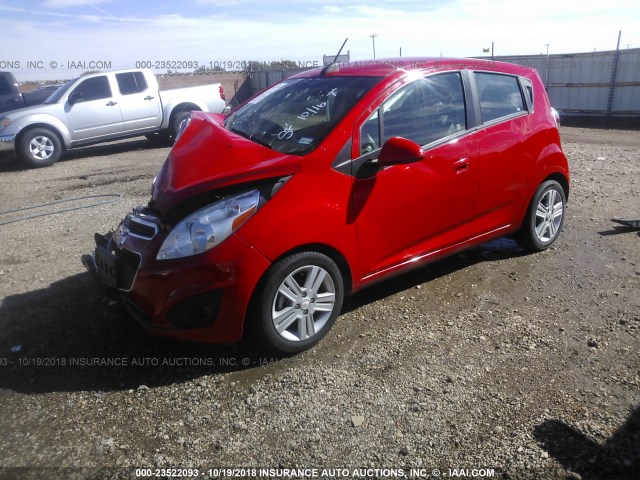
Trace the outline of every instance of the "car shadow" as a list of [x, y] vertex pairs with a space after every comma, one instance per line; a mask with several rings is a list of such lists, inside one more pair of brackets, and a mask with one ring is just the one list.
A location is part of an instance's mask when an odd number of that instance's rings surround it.
[[[63, 154], [58, 163], [87, 157], [101, 157], [133, 151], [149, 150], [170, 148], [172, 144], [151, 141], [143, 137], [135, 137], [130, 139], [75, 148], [67, 151]], [[5, 172], [13, 172], [31, 169], [16, 159], [6, 155], [0, 157], [0, 173]]]
[[507, 237], [502, 237], [492, 241], [424, 266], [419, 267], [414, 270], [377, 283], [347, 298], [343, 307], [343, 313], [355, 310], [367, 304], [377, 301], [442, 277], [476, 264], [486, 261], [496, 261], [529, 255], [515, 240]]
[[143, 385], [149, 388], [192, 380], [205, 375], [241, 370], [261, 365], [260, 359], [250, 346], [213, 345], [179, 342], [149, 335], [132, 320], [107, 300], [88, 273], [82, 273], [53, 283], [49, 287], [6, 297], [0, 306], [0, 387], [24, 393], [35, 393], [94, 390], [107, 391], [138, 388]]
[[[181, 342], [149, 335], [123, 312], [114, 301], [110, 303], [88, 273], [82, 273], [57, 281], [45, 288], [6, 297], [0, 307], [0, 387], [24, 393], [97, 390], [104, 391], [135, 389], [143, 385], [149, 388], [188, 381], [207, 375], [238, 371], [262, 366], [280, 358], [264, 358], [256, 347], [247, 342], [234, 345], [213, 345]], [[502, 238], [373, 286], [347, 299], [343, 313], [480, 262], [520, 256], [526, 254], [513, 240]]]
[[0, 155], [0, 172], [14, 172], [19, 171], [24, 169], [23, 165], [19, 163], [16, 159], [7, 155]]
[[621, 427], [604, 443], [598, 443], [578, 429], [558, 420], [548, 420], [535, 427], [533, 435], [546, 451], [558, 461], [568, 471], [578, 473], [583, 480], [627, 480], [638, 477], [638, 472], [640, 468], [640, 407], [634, 410], [628, 418], [625, 424]]
[[153, 142], [143, 137], [136, 137], [131, 139], [108, 143], [104, 143], [71, 149], [64, 153], [60, 161], [65, 161], [79, 158], [96, 156], [97, 157], [106, 156], [134, 151], [160, 149], [169, 147], [169, 145]]
[[624, 226], [620, 225], [621, 226], [614, 226], [608, 230], [598, 232], [599, 235], [604, 237], [622, 234], [626, 234], [636, 232], [640, 233], [637, 228], [632, 227], [628, 226]]

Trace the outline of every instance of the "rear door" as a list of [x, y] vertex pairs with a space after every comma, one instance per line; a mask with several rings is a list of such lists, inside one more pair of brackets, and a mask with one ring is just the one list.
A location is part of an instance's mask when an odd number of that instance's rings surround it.
[[478, 213], [488, 231], [514, 223], [521, 206], [527, 185], [527, 173], [530, 172], [537, 156], [540, 152], [536, 150], [535, 125], [531, 125], [529, 111], [533, 103], [527, 101], [518, 76], [490, 72], [473, 72], [473, 78], [475, 82], [482, 125], [478, 137], [480, 154], [477, 163], [479, 192], [477, 201]]
[[146, 131], [160, 127], [162, 119], [162, 114], [160, 100], [156, 86], [150, 86], [147, 81], [143, 72], [138, 71], [119, 73], [115, 75], [121, 100], [120, 106], [123, 119], [123, 127], [125, 132], [130, 132], [140, 130]]
[[[465, 92], [460, 72], [448, 72], [428, 76], [414, 81], [395, 91], [362, 125], [359, 132], [360, 157], [353, 162], [356, 173], [352, 198], [352, 219], [356, 224], [361, 265], [365, 279], [399, 266], [413, 262], [427, 254], [454, 244], [469, 236], [467, 222], [475, 216], [476, 182], [473, 165], [477, 152], [477, 136], [467, 131]], [[372, 170], [369, 162], [376, 157], [383, 142], [394, 136], [406, 137], [423, 146], [427, 156], [418, 162]]]
[[13, 82], [12, 75], [2, 72], [0, 75], [0, 112], [7, 111], [23, 107], [23, 102], [20, 92], [16, 84]]
[[90, 140], [114, 135], [123, 132], [123, 122], [118, 97], [114, 96], [107, 74], [84, 79], [70, 91], [65, 104], [66, 122], [74, 141]]

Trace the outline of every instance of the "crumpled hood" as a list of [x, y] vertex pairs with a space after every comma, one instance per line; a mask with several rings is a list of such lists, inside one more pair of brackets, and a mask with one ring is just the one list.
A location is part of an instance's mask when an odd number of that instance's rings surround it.
[[294, 174], [301, 169], [301, 157], [280, 153], [246, 139], [225, 129], [222, 115], [193, 112], [191, 123], [179, 138], [157, 176], [152, 191], [152, 198], [157, 209], [164, 212], [185, 200], [202, 193], [232, 185]]

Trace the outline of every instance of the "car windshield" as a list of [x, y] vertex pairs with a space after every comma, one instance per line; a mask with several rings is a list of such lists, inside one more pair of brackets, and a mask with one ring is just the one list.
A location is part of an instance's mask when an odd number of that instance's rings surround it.
[[285, 80], [251, 100], [227, 118], [224, 124], [228, 129], [260, 144], [281, 152], [289, 154], [304, 155], [315, 149], [354, 105], [381, 79], [377, 77], [314, 77]]
[[62, 97], [70, 88], [75, 82], [73, 80], [67, 82], [61, 86], [46, 99], [43, 103], [46, 104], [53, 104], [58, 102]]

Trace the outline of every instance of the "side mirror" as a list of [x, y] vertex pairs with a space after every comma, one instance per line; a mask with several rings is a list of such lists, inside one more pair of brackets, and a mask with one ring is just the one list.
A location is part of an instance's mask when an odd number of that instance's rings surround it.
[[69, 95], [68, 100], [69, 104], [73, 105], [74, 104], [79, 102], [82, 101], [83, 96], [82, 91], [74, 91]]
[[420, 160], [424, 158], [425, 154], [421, 147], [411, 140], [401, 137], [391, 137], [382, 147], [378, 159], [378, 164], [382, 166], [389, 165], [394, 165], [412, 163]]

